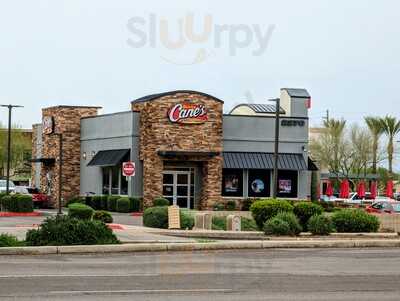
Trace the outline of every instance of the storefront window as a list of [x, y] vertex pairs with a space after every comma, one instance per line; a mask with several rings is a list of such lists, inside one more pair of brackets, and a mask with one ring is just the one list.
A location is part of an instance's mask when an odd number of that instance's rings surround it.
[[120, 171], [121, 181], [121, 189], [120, 194], [123, 195], [128, 195], [128, 182], [127, 177], [123, 176], [122, 172], [122, 168]]
[[242, 197], [243, 195], [243, 170], [241, 169], [224, 169], [223, 171], [222, 196], [227, 196]]
[[126, 178], [122, 175], [122, 171], [121, 166], [115, 166], [113, 167], [107, 167], [103, 168], [103, 194], [106, 195], [128, 195], [128, 182]]
[[249, 170], [248, 185], [248, 196], [251, 197], [269, 197], [270, 195], [270, 185], [271, 181], [270, 176], [271, 174], [270, 170]]
[[285, 198], [297, 198], [298, 196], [298, 172], [296, 171], [286, 171], [280, 170], [278, 173], [278, 197]]
[[119, 190], [120, 172], [120, 168], [118, 167], [112, 167], [111, 170], [111, 194], [114, 195], [118, 195], [120, 194]]
[[102, 191], [103, 195], [109, 195], [110, 193], [110, 169], [108, 168], [103, 168], [103, 180], [102, 187], [103, 187]]

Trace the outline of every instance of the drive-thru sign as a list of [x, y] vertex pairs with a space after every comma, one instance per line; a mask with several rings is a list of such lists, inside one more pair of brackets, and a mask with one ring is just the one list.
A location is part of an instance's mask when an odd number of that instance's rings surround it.
[[131, 177], [135, 176], [135, 163], [133, 162], [124, 162], [122, 166], [123, 176], [127, 177]]

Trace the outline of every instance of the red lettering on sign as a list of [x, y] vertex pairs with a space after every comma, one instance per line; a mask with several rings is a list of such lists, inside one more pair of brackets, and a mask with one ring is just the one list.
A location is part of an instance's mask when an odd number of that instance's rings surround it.
[[198, 124], [203, 123], [208, 120], [207, 109], [203, 104], [195, 104], [188, 102], [179, 103], [171, 107], [168, 113], [168, 117], [170, 121], [174, 123], [187, 124]]

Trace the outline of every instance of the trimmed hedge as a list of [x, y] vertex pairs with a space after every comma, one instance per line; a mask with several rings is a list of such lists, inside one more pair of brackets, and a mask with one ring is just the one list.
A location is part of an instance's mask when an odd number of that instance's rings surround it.
[[74, 196], [76, 197], [73, 197], [67, 200], [66, 204], [65, 205], [66, 207], [70, 207], [68, 206], [75, 203], [87, 204], [86, 203], [84, 198], [79, 196]]
[[314, 235], [328, 235], [333, 232], [334, 232], [334, 225], [330, 217], [322, 215], [314, 215], [309, 219], [307, 227], [310, 232]]
[[122, 198], [119, 198], [116, 203], [116, 212], [122, 213], [126, 213], [130, 212], [130, 199], [126, 197]]
[[114, 196], [108, 196], [107, 203], [107, 210], [113, 212], [117, 211], [116, 210], [116, 208], [117, 200], [121, 198], [120, 196], [116, 196], [112, 195]]
[[0, 247], [15, 247], [24, 246], [24, 242], [23, 241], [19, 241], [15, 236], [7, 234], [0, 234]]
[[130, 200], [130, 212], [140, 212], [142, 206], [141, 205], [141, 200], [138, 198], [136, 198], [132, 197], [134, 198], [129, 198]]
[[143, 225], [147, 227], [154, 228], [168, 229], [168, 207], [166, 206], [162, 206], [160, 207], [151, 207], [146, 209], [143, 214]]
[[299, 220], [294, 213], [290, 212], [279, 212], [275, 217], [284, 221], [288, 223], [289, 225], [290, 231], [290, 235], [295, 236], [299, 235], [302, 231], [303, 229], [299, 221]]
[[27, 195], [15, 194], [11, 194], [13, 195], [7, 195], [3, 196], [0, 200], [0, 206], [2, 211], [27, 213], [32, 212], [33, 212], [33, 201], [31, 196]]
[[57, 216], [48, 218], [40, 225], [39, 229], [33, 229], [28, 231], [26, 237], [26, 244], [32, 246], [84, 245], [109, 244], [116, 244], [120, 243], [119, 241], [112, 231], [107, 225], [100, 221], [84, 220], [68, 217], [70, 216]]
[[180, 215], [181, 229], [188, 230], [192, 230], [194, 226], [195, 222], [195, 219], [193, 215], [189, 210], [181, 209], [180, 211]]
[[252, 204], [256, 201], [256, 199], [248, 198], [247, 198], [243, 200], [241, 210], [244, 211], [250, 211], [250, 208]]
[[105, 223], [111, 223], [113, 222], [113, 218], [111, 214], [109, 212], [101, 210], [97, 211], [95, 211], [93, 215], [93, 220], [96, 220], [101, 221]]
[[92, 218], [94, 211], [92, 208], [84, 204], [76, 203], [72, 203], [74, 204], [70, 204], [68, 208], [68, 216], [72, 218], [74, 218], [86, 220], [90, 220]]
[[362, 210], [356, 209], [357, 210], [349, 209], [344, 209], [334, 213], [332, 216], [332, 220], [336, 228], [337, 232], [346, 233], [376, 232], [378, 231], [380, 224], [379, 219], [375, 216], [369, 214]]
[[275, 235], [279, 236], [284, 235], [290, 235], [290, 228], [289, 224], [285, 221], [276, 217], [274, 217], [265, 222], [263, 230], [264, 230], [265, 235]]
[[310, 218], [315, 215], [320, 215], [323, 213], [324, 209], [320, 206], [316, 204], [309, 202], [299, 202], [294, 204], [294, 211], [293, 209], [294, 214], [298, 217], [300, 222], [302, 226], [305, 230], [307, 229], [307, 225]]
[[153, 202], [154, 207], [158, 207], [169, 206], [170, 204], [170, 203], [167, 199], [159, 197], [160, 198], [155, 198]]
[[269, 200], [260, 200], [255, 202], [251, 205], [250, 210], [252, 213], [253, 217], [257, 224], [260, 230], [262, 230], [266, 221], [274, 217], [280, 212], [293, 212], [293, 206], [288, 202], [284, 200], [278, 200], [273, 199]]

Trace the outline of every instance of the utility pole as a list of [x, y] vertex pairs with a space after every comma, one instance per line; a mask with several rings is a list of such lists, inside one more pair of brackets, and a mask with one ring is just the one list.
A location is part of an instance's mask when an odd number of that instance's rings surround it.
[[323, 118], [323, 119], [327, 120], [325, 121], [329, 123], [330, 119], [330, 113], [329, 109], [327, 110], [326, 111], [326, 117]]
[[5, 107], [8, 108], [8, 133], [7, 152], [7, 163], [6, 182], [6, 193], [8, 196], [9, 192], [10, 176], [11, 154], [11, 138], [12, 130], [11, 132], [12, 122], [12, 109], [15, 108], [22, 108], [23, 106], [18, 105], [14, 105], [8, 104], [10, 105], [0, 105], [1, 107]]
[[280, 98], [275, 98], [277, 99], [273, 99], [269, 100], [272, 101], [276, 103], [275, 116], [275, 131], [274, 152], [274, 164], [273, 169], [274, 167], [273, 174], [273, 191], [272, 196], [274, 199], [277, 197], [278, 185], [278, 173], [279, 145], [280, 125]]

